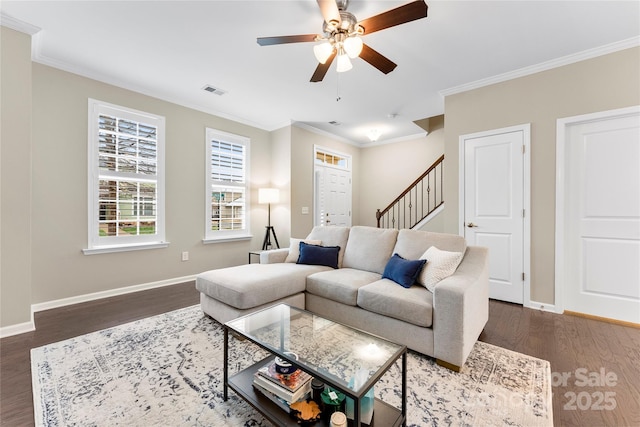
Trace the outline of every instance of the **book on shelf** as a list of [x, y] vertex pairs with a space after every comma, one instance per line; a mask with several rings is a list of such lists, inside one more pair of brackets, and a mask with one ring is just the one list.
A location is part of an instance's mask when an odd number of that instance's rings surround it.
[[276, 371], [275, 359], [268, 362], [260, 368], [258, 369], [257, 374], [273, 382], [283, 388], [291, 392], [296, 392], [301, 387], [313, 380], [311, 375], [299, 369], [292, 373], [287, 375], [281, 374]]
[[[253, 385], [256, 390], [260, 393], [266, 397], [287, 413], [291, 412], [290, 404], [291, 403], [273, 393], [259, 385], [255, 383]], [[310, 395], [308, 394], [302, 397], [305, 399]]]
[[255, 372], [254, 377], [253, 384], [259, 386], [283, 399], [288, 403], [296, 402], [306, 396], [311, 392], [311, 379], [297, 388], [295, 392], [293, 392], [277, 383]]
[[256, 371], [254, 375], [253, 383], [283, 399], [289, 403], [296, 402], [306, 395], [311, 392], [311, 384], [312, 376], [309, 374], [299, 369], [293, 373], [288, 375], [279, 374], [275, 369], [275, 360], [271, 360]]

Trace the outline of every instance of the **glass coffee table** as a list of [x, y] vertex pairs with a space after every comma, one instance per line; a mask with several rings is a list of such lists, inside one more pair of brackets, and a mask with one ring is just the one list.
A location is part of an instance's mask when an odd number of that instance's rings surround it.
[[[370, 424], [382, 427], [406, 425], [406, 378], [407, 348], [384, 339], [285, 304], [280, 304], [241, 317], [228, 322], [224, 326], [224, 401], [228, 399], [228, 388], [232, 389], [271, 422], [280, 426], [297, 426], [297, 421], [277, 405], [253, 388], [254, 373], [274, 355], [286, 360], [334, 389], [339, 390], [354, 401], [351, 425], [360, 426], [361, 416], [360, 403], [371, 388], [394, 364], [397, 360], [401, 358], [401, 409], [396, 408], [378, 399], [374, 400], [373, 418]], [[273, 355], [229, 377], [229, 331], [249, 340]], [[354, 385], [353, 379], [357, 371], [361, 373], [359, 384]], [[313, 425], [324, 426], [330, 423], [323, 418]], [[297, 361], [291, 353], [297, 354]]]

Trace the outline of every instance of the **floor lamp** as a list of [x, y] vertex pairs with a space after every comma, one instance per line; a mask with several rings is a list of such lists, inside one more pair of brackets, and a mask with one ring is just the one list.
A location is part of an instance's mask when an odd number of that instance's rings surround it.
[[263, 242], [262, 250], [266, 250], [272, 248], [271, 239], [271, 234], [272, 234], [277, 248], [280, 248], [273, 226], [271, 226], [270, 221], [270, 207], [271, 203], [279, 203], [279, 190], [276, 188], [259, 188], [258, 201], [261, 204], [268, 204], [268, 224], [266, 227], [266, 231], [265, 236]]

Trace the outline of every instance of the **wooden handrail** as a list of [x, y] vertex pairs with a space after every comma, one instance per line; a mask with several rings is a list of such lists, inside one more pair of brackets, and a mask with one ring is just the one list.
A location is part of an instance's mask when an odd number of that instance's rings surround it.
[[[442, 165], [444, 159], [444, 155], [442, 155], [420, 176], [413, 182], [392, 202], [385, 208], [382, 211], [378, 209], [376, 213], [377, 225], [380, 229], [380, 219], [391, 210], [396, 207], [400, 209], [399, 203], [404, 201], [408, 194], [409, 196], [409, 218], [411, 223], [412, 212], [413, 208], [411, 198], [411, 194], [414, 190], [416, 193], [416, 205], [417, 203], [417, 186], [424, 183], [424, 180], [429, 178], [430, 174], [435, 171], [437, 167]], [[443, 203], [442, 194], [442, 167], [440, 167], [440, 173], [441, 177], [440, 182], [440, 199], [437, 198], [437, 175], [434, 174], [434, 182], [435, 186], [434, 193], [434, 207], [427, 209], [426, 213], [423, 211], [418, 220], [418, 212], [416, 212], [415, 222], [404, 228], [411, 228], [423, 219], [430, 213]], [[428, 180], [427, 196], [428, 200], [430, 197], [430, 183]], [[391, 227], [395, 229], [395, 224]], [[393, 220], [395, 223], [395, 218]]]

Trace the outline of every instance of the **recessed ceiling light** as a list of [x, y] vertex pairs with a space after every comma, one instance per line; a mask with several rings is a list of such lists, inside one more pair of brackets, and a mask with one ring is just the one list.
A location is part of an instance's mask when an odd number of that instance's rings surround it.
[[378, 139], [381, 135], [381, 133], [379, 129], [373, 128], [374, 129], [370, 129], [367, 133], [367, 135], [371, 142], [374, 142], [378, 140]]

